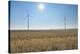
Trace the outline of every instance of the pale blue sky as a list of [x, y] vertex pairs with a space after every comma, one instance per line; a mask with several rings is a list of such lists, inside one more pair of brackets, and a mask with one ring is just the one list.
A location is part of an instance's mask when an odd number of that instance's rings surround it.
[[77, 17], [78, 13], [78, 6], [76, 5], [65, 4], [61, 4], [47, 3], [41, 3], [44, 4], [44, 10], [40, 12], [38, 8], [38, 7], [40, 3], [38, 2], [28, 2], [24, 1], [26, 2], [20, 1], [11, 1], [10, 12], [11, 13], [10, 18], [11, 21], [10, 24], [11, 29], [27, 29], [27, 16], [26, 18], [27, 14], [27, 12], [28, 10], [31, 17], [30, 18], [30, 29], [64, 29], [64, 16], [66, 16], [66, 20], [67, 28], [77, 28], [78, 24], [78, 15]]

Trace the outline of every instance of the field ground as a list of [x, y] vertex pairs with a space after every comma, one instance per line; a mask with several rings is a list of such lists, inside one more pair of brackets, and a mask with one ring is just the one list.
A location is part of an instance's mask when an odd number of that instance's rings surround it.
[[48, 51], [62, 50], [66, 50], [77, 49], [78, 47], [78, 40], [77, 29], [69, 29], [71, 30], [67, 30], [65, 34], [64, 30], [28, 30], [30, 31], [24, 30], [10, 30], [10, 43], [11, 53], [16, 53], [29, 52], [33, 52]]

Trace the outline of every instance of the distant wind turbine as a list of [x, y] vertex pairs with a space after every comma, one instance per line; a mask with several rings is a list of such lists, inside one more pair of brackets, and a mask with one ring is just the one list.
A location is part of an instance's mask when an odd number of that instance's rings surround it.
[[29, 24], [29, 18], [31, 17], [29, 13], [29, 10], [27, 10], [27, 29], [29, 30], [30, 25]]
[[64, 27], [66, 33], [66, 16], [64, 16]]

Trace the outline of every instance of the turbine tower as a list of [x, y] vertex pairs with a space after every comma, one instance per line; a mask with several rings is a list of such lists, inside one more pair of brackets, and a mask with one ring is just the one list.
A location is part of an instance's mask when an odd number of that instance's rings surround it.
[[27, 29], [29, 30], [30, 25], [29, 24], [29, 18], [31, 17], [28, 10], [27, 11]]
[[64, 16], [64, 27], [66, 33], [66, 16]]

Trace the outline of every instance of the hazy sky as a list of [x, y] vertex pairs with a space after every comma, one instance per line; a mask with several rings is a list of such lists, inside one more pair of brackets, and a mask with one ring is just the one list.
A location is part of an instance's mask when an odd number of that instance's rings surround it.
[[[77, 17], [78, 13], [78, 6], [76, 5], [65, 4], [61, 4], [47, 3], [43, 3], [29, 2], [24, 1], [26, 2], [24, 2], [20, 1], [22, 2], [18, 1], [11, 1], [10, 6], [11, 4], [10, 9], [10, 21], [11, 19], [10, 25], [11, 29], [27, 29], [27, 15], [29, 11], [29, 15], [32, 16], [28, 19], [31, 19], [29, 21], [30, 29], [64, 29], [64, 16], [66, 16], [66, 24], [67, 28], [77, 28], [78, 22], [78, 15]], [[43, 5], [43, 9], [41, 11], [39, 7], [40, 3], [41, 4]]]

